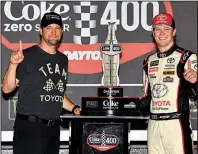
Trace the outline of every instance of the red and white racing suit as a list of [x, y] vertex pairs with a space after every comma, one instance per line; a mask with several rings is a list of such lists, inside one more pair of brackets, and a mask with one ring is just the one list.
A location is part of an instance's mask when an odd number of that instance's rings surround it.
[[145, 109], [149, 104], [150, 108], [150, 117], [148, 127], [148, 154], [193, 154], [193, 142], [191, 137], [192, 133], [189, 116], [189, 98], [196, 90], [196, 84], [192, 84], [185, 80], [183, 76], [183, 72], [188, 68], [188, 61], [191, 61], [191, 68], [197, 71], [197, 56], [193, 52], [183, 49], [179, 47], [175, 43], [167, 52], [163, 53], [157, 52], [147, 57], [147, 58], [144, 62], [143, 71], [144, 95], [140, 99], [140, 110]]

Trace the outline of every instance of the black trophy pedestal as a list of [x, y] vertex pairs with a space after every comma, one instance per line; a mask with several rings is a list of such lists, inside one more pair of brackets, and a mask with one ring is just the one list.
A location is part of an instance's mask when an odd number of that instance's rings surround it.
[[70, 120], [71, 131], [70, 154], [129, 154], [129, 141], [128, 136], [130, 129], [130, 120], [133, 119], [141, 118], [136, 106], [139, 99], [134, 97], [123, 97], [123, 87], [98, 87], [98, 97], [82, 97], [81, 112], [81, 116], [69, 117], [67, 116], [63, 117]]
[[132, 116], [81, 116], [83, 115], [75, 116], [74, 116], [70, 114], [68, 115], [64, 114], [66, 115], [61, 115], [61, 119], [64, 121], [68, 122], [69, 120], [69, 131], [70, 129], [69, 135], [70, 133], [69, 140], [69, 154], [129, 154], [129, 150], [130, 140], [128, 134], [129, 136], [130, 130], [130, 122], [134, 119], [148, 119], [148, 117]]

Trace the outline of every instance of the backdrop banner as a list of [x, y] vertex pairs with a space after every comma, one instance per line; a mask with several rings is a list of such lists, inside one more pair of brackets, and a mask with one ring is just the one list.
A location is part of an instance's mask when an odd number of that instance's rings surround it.
[[[178, 45], [193, 52], [197, 52], [197, 2], [140, 2], [129, 2], [125, 1], [113, 2], [104, 1], [100, 2], [95, 1], [91, 2], [53, 1], [45, 2], [23, 1], [13, 2], [10, 1], [6, 2], [1, 2], [1, 36], [2, 40], [1, 45], [1, 59], [2, 57], [1, 69], [2, 79], [8, 67], [10, 55], [13, 51], [17, 50], [19, 45], [19, 40], [23, 41], [23, 49], [38, 43], [40, 39], [39, 35], [40, 21], [45, 12], [54, 11], [60, 14], [63, 20], [63, 40], [58, 50], [68, 56], [69, 62], [68, 76], [67, 78], [68, 84], [66, 92], [69, 98], [76, 104], [81, 105], [81, 96], [96, 96], [98, 87], [101, 85], [102, 71], [102, 64], [100, 54], [100, 46], [104, 43], [107, 36], [107, 32], [108, 22], [116, 22], [116, 36], [117, 40], [122, 47], [119, 72], [120, 85], [124, 87], [124, 96], [129, 96], [140, 97], [142, 94], [142, 76], [143, 60], [156, 49], [152, 41], [151, 22], [153, 17], [160, 12], [166, 12], [174, 16], [176, 24]], [[1, 97], [2, 131], [13, 131], [14, 113], [18, 95], [17, 91], [10, 95]], [[197, 130], [197, 109], [193, 109], [191, 118], [193, 130]], [[143, 119], [143, 124], [137, 120], [137, 125], [132, 127], [132, 129], [146, 129], [147, 125]], [[42, 99], [50, 99], [48, 96]]]

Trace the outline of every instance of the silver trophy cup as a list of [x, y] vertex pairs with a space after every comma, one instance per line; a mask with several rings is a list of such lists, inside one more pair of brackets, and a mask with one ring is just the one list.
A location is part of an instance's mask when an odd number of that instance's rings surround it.
[[114, 86], [118, 86], [119, 84], [119, 79], [118, 72], [119, 68], [120, 54], [122, 49], [120, 45], [118, 44], [115, 33], [115, 22], [113, 22], [108, 24], [108, 34], [105, 42], [101, 47], [101, 51], [102, 57], [101, 55], [102, 60], [103, 74], [101, 82], [103, 86], [111, 87]]

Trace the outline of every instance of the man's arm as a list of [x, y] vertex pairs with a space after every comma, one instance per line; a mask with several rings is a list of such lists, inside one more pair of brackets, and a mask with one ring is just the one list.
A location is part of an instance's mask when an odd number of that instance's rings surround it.
[[10, 63], [7, 71], [4, 76], [3, 81], [2, 89], [4, 93], [9, 93], [13, 91], [16, 87], [19, 82], [19, 81], [20, 80], [16, 79], [16, 74], [18, 65], [24, 60], [24, 57], [22, 49], [22, 41], [19, 41], [19, 50], [12, 53], [10, 57]]
[[7, 71], [4, 76], [3, 81], [2, 89], [4, 93], [9, 93], [13, 91], [16, 87], [19, 82], [18, 78], [17, 80], [16, 77], [16, 73], [17, 65], [14, 65], [10, 63], [10, 64]]
[[64, 95], [63, 104], [63, 108], [78, 115], [80, 114], [80, 107], [72, 103], [66, 95]]

